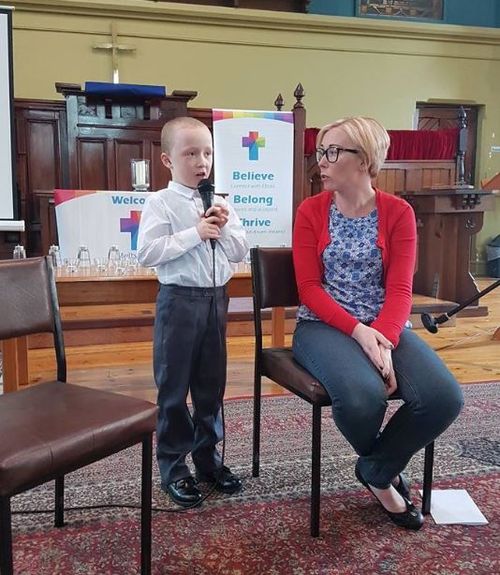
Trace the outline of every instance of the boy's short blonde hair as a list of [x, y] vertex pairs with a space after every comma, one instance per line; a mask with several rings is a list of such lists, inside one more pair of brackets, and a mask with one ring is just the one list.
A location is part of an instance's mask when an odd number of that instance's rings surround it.
[[341, 127], [351, 139], [355, 147], [360, 150], [362, 156], [367, 165], [369, 175], [373, 178], [377, 176], [386, 158], [388, 149], [390, 144], [390, 138], [385, 128], [376, 119], [365, 117], [348, 117], [322, 127], [317, 136], [316, 143], [317, 147], [320, 146], [325, 135], [329, 130], [335, 127]]
[[165, 123], [161, 132], [161, 151], [168, 154], [171, 150], [176, 134], [179, 129], [186, 128], [190, 129], [202, 127], [208, 129], [204, 123], [194, 118], [186, 116], [177, 117]]

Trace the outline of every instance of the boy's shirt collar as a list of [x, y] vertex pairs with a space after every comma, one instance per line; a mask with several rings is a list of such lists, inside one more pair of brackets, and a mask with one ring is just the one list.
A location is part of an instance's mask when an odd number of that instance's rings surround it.
[[168, 187], [174, 191], [188, 198], [192, 198], [197, 190], [191, 188], [179, 183], [172, 180], [171, 180]]

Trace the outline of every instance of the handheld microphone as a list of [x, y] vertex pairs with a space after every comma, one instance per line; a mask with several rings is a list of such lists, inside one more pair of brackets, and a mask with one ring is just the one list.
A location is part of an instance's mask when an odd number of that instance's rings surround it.
[[[198, 184], [197, 188], [202, 200], [204, 210], [204, 214], [211, 206], [212, 208], [214, 193], [214, 186], [209, 179], [202, 179]], [[210, 239], [212, 249], [215, 249], [216, 245], [216, 239]]]

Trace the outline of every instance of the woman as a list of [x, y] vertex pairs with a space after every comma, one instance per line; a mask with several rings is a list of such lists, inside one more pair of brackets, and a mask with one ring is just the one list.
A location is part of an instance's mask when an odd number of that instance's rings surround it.
[[[376, 120], [354, 116], [322, 127], [317, 138], [317, 159], [324, 191], [304, 201], [297, 211], [293, 236], [293, 256], [301, 305], [293, 341], [294, 358], [321, 382], [332, 399], [333, 418], [338, 428], [359, 455], [355, 469], [356, 478], [374, 495], [388, 515], [398, 526], [417, 530], [423, 525], [423, 516], [411, 503], [408, 483], [402, 472], [413, 455], [443, 432], [457, 417], [463, 404], [462, 392], [456, 381], [436, 354], [411, 329], [406, 329], [411, 308], [416, 246], [416, 228], [414, 212], [405, 201], [373, 187], [372, 182], [384, 162], [390, 141], [386, 131]], [[397, 390], [404, 402], [381, 431], [388, 397]]]

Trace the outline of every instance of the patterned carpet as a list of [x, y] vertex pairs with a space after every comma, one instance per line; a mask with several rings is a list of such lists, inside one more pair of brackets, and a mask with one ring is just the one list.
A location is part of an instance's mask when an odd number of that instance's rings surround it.
[[[398, 529], [386, 517], [373, 499], [355, 480], [353, 470], [355, 455], [333, 426], [328, 408], [323, 410], [322, 500], [320, 538], [309, 537], [310, 411], [308, 405], [294, 397], [266, 398], [263, 403], [263, 423], [260, 479], [251, 478], [252, 402], [247, 400], [227, 401], [225, 410], [227, 432], [226, 463], [244, 479], [244, 491], [236, 496], [213, 495], [199, 510], [180, 513], [155, 512], [153, 516], [153, 573], [183, 575], [331, 575], [336, 574], [483, 575], [500, 573], [499, 549], [500, 445], [500, 382], [465, 386], [466, 406], [459, 419], [437, 442], [435, 458], [435, 488], [465, 488], [490, 522], [487, 526], [437, 526], [430, 517], [421, 531], [414, 533]], [[126, 575], [138, 572], [139, 552], [138, 510], [117, 508], [66, 512], [66, 528], [54, 529], [49, 514], [14, 515], [14, 558], [16, 573], [31, 575], [81, 574], [90, 575]], [[66, 506], [138, 502], [140, 478], [140, 450], [131, 449], [66, 477]], [[52, 506], [52, 486], [43, 486], [13, 499], [13, 509], [46, 509]], [[411, 463], [408, 474], [418, 489], [424, 463], [420, 453]], [[155, 508], [173, 509], [160, 490], [155, 468], [153, 497]]]

